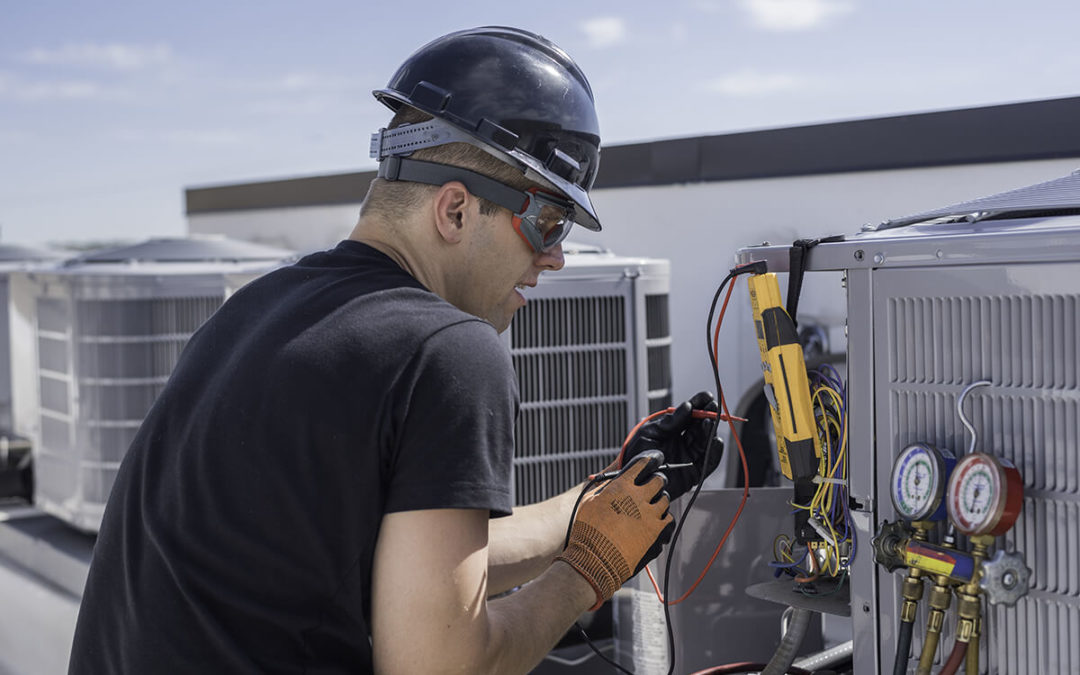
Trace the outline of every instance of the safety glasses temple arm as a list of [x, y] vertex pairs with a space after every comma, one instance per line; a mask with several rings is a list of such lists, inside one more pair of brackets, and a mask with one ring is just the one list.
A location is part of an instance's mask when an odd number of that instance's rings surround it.
[[384, 159], [379, 165], [378, 176], [391, 181], [399, 180], [439, 186], [451, 181], [459, 181], [464, 184], [467, 190], [475, 196], [486, 199], [515, 213], [521, 212], [527, 198], [526, 193], [473, 171], [459, 167], [392, 156]]

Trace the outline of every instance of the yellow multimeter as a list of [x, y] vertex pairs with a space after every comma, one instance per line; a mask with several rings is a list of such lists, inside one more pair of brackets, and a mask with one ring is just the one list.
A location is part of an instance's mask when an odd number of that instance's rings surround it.
[[748, 280], [756, 334], [759, 346], [765, 382], [765, 394], [769, 402], [776, 438], [779, 462], [783, 475], [791, 480], [809, 479], [818, 473], [821, 449], [815, 423], [806, 367], [802, 349], [794, 322], [784, 309], [776, 275], [771, 273], [749, 275]]

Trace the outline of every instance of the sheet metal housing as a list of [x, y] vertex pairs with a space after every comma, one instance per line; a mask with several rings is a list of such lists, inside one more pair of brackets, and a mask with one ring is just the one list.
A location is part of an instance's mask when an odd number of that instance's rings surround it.
[[[1022, 470], [1026, 500], [1017, 527], [996, 541], [996, 547], [1023, 551], [1033, 572], [1033, 591], [1014, 608], [991, 608], [984, 622], [980, 661], [983, 673], [1080, 672], [1080, 527], [1080, 305], [1080, 217], [1069, 210], [1049, 211], [1030, 199], [1030, 190], [1012, 193], [1024, 210], [999, 220], [986, 219], [979, 200], [930, 213], [930, 220], [907, 218], [816, 246], [809, 253], [807, 271], [842, 271], [846, 286], [849, 394], [850, 492], [860, 507], [855, 514], [859, 552], [852, 566], [851, 581], [855, 673], [892, 672], [901, 575], [889, 573], [872, 562], [870, 540], [882, 520], [897, 520], [887, 493], [892, 460], [910, 443], [925, 440], [963, 455], [970, 442], [956, 414], [956, 398], [967, 384], [984, 378], [994, 383], [971, 396], [966, 405], [979, 436], [976, 450], [1011, 459]], [[787, 271], [788, 246], [766, 246], [741, 249], [738, 261], [767, 260], [772, 271]], [[1080, 174], [1056, 182], [1053, 199], [1080, 201]], [[938, 664], [953, 641], [954, 618], [950, 617], [939, 647]], [[925, 625], [925, 607], [915, 627], [913, 671]], [[1008, 201], [995, 196], [994, 207], [1008, 211]]]

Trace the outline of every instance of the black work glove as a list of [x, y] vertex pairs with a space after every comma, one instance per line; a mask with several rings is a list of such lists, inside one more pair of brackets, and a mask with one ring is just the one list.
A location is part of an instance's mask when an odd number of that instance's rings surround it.
[[712, 393], [703, 391], [676, 407], [674, 411], [643, 424], [626, 446], [623, 457], [632, 457], [650, 449], [662, 450], [668, 464], [694, 463], [692, 467], [670, 469], [664, 472], [668, 480], [667, 491], [673, 501], [695, 486], [703, 477], [712, 473], [719, 464], [723, 453], [723, 441], [718, 438], [712, 438], [712, 447], [708, 461], [708, 467], [704, 465], [706, 451], [709, 446], [710, 434], [716, 420], [708, 418], [697, 419], [692, 416], [692, 410], [718, 411], [717, 402]]

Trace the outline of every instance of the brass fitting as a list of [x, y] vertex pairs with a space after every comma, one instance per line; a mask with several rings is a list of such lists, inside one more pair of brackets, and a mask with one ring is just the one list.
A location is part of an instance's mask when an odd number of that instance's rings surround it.
[[917, 611], [917, 605], [923, 596], [924, 588], [922, 576], [922, 571], [916, 568], [909, 568], [909, 573], [904, 579], [902, 586], [902, 596], [904, 599], [901, 609], [900, 621], [906, 623], [914, 623]]
[[979, 665], [978, 667], [980, 641], [981, 619], [976, 619], [973, 624], [973, 629], [966, 656], [966, 667], [965, 671], [966, 675], [978, 675]]
[[[904, 600], [901, 607], [900, 620], [904, 623], [914, 623], [917, 612], [917, 605], [924, 593], [923, 570], [910, 566], [902, 585], [902, 596]], [[927, 526], [933, 523], [913, 522], [912, 524], [915, 529], [913, 539], [926, 542], [928, 534]]]
[[[956, 584], [946, 575], [936, 575], [934, 585], [931, 589], [928, 601], [931, 609], [927, 622], [927, 630], [922, 650], [916, 671], [917, 675], [930, 675], [942, 629], [946, 612], [951, 602], [951, 585]], [[944, 548], [952, 548], [951, 536], [944, 543]]]
[[957, 627], [957, 641], [968, 643], [966, 659], [966, 674], [978, 673], [979, 626], [981, 617], [980, 580], [982, 573], [981, 564], [994, 540], [993, 535], [977, 535], [970, 537], [974, 567], [971, 581], [957, 589], [959, 619]]
[[969, 643], [974, 633], [974, 622], [969, 619], [962, 619], [958, 622], [957, 627], [956, 640], [965, 643]]
[[973, 621], [978, 620], [980, 613], [980, 599], [976, 596], [972, 596], [962, 591], [958, 593], [958, 616], [962, 619]]
[[943, 576], [939, 576], [935, 578], [935, 583], [931, 590], [929, 596], [929, 603], [930, 607], [937, 610], [945, 611], [950, 607], [952, 594], [948, 585], [950, 581], [948, 577]]

